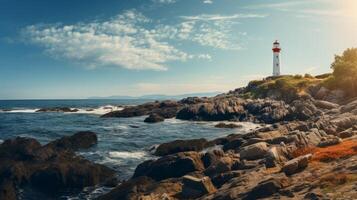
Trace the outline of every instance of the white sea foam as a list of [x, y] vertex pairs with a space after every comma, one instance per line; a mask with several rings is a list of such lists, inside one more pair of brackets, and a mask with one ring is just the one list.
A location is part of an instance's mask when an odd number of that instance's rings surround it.
[[[106, 105], [107, 106], [103, 106], [96, 108], [70, 108], [72, 109], [76, 109], [79, 111], [75, 112], [67, 112], [70, 114], [92, 114], [101, 115], [114, 111], [119, 111], [123, 109], [124, 108], [120, 106]], [[0, 112], [7, 113], [34, 113], [40, 109], [37, 108], [35, 109], [16, 109], [4, 110], [0, 110]]]
[[0, 110], [0, 112], [9, 113], [34, 113], [39, 109], [15, 109], [11, 110]]
[[109, 154], [110, 159], [111, 158], [115, 158], [130, 159], [140, 159], [147, 155], [147, 153], [143, 151], [130, 152], [124, 151], [113, 151], [109, 152]]
[[[78, 109], [77, 107], [78, 111], [77, 112], [73, 112], [73, 113], [86, 114], [93, 114], [102, 115], [111, 112], [115, 111], [119, 111], [123, 109], [124, 108], [120, 106], [106, 105], [107, 106], [103, 106], [96, 108], [84, 108]], [[71, 109], [75, 109], [77, 108], [73, 108]]]

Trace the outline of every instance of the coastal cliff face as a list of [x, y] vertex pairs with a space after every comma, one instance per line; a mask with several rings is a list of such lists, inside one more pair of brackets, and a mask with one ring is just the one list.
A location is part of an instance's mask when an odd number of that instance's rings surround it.
[[[210, 141], [204, 139], [184, 140], [177, 140], [159, 145], [154, 154], [162, 157], [157, 159], [145, 161], [137, 167], [132, 178], [119, 185], [109, 193], [98, 198], [99, 200], [120, 199], [152, 199], [210, 199], [214, 200], [245, 199], [356, 199], [357, 165], [357, 100], [347, 97], [342, 90], [329, 90], [322, 84], [328, 75], [315, 77], [287, 76], [268, 78], [260, 82], [253, 82], [246, 87], [210, 98], [187, 98], [180, 101], [171, 101], [148, 103], [140, 106], [128, 107], [123, 110], [107, 114], [102, 117], [128, 117], [142, 115], [161, 116], [160, 120], [173, 117], [184, 120], [207, 121], [229, 121], [233, 122], [247, 121], [264, 124], [263, 128], [241, 135], [232, 135]], [[222, 123], [219, 127], [228, 128], [234, 128], [234, 126]]]
[[148, 123], [158, 123], [170, 118], [197, 121], [222, 121], [216, 126], [222, 128], [239, 128], [237, 122], [247, 121], [261, 124], [262, 128], [243, 134], [234, 134], [212, 140], [200, 138], [188, 140], [177, 140], [161, 144], [156, 148], [154, 154], [159, 158], [145, 161], [137, 166], [132, 178], [119, 184], [115, 178], [114, 171], [104, 166], [92, 163], [74, 153], [77, 149], [88, 148], [97, 143], [96, 134], [89, 132], [82, 132], [69, 137], [65, 137], [43, 146], [33, 139], [27, 138], [17, 138], [4, 141], [0, 146], [0, 199], [9, 200], [18, 199], [19, 188], [27, 188], [56, 198], [62, 191], [98, 185], [110, 185], [114, 187], [112, 191], [99, 197], [98, 200], [164, 200], [210, 199], [214, 200], [249, 199], [356, 199], [357, 165], [357, 100], [347, 96], [340, 90], [327, 89], [322, 83], [328, 76], [318, 77], [284, 76], [265, 79], [259, 82], [252, 82], [246, 88], [242, 88], [209, 98], [190, 97], [177, 101], [158, 101], [135, 106], [129, 106], [121, 110], [111, 112], [101, 117], [126, 117], [148, 116], [144, 121]]

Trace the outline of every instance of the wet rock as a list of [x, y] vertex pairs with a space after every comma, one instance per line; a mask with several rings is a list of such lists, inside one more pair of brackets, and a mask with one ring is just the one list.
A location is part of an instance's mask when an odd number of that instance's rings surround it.
[[71, 136], [65, 136], [46, 145], [45, 147], [50, 147], [55, 149], [58, 150], [62, 149], [76, 151], [80, 149], [86, 149], [91, 147], [97, 144], [98, 141], [96, 133], [88, 131], [83, 131], [75, 134]]
[[[8, 180], [1, 180], [0, 183], [0, 199], [3, 200], [15, 200], [19, 199], [17, 197], [15, 186], [13, 182]], [[2, 178], [1, 176], [0, 178]]]
[[147, 190], [153, 185], [157, 183], [149, 177], [142, 176], [144, 177], [140, 177], [126, 181], [121, 184], [107, 194], [103, 195], [96, 200], [134, 200], [136, 195], [140, 195], [141, 191], [142, 192]]
[[264, 142], [260, 142], [244, 147], [240, 152], [240, 157], [241, 159], [254, 160], [262, 158], [267, 154], [269, 150], [268, 145], [268, 144]]
[[187, 175], [183, 177], [183, 182], [182, 197], [187, 198], [197, 198], [204, 195], [209, 194], [216, 192], [216, 188], [215, 187], [212, 183], [210, 178], [208, 177], [198, 178], [191, 176]]
[[96, 137], [94, 133], [86, 133], [82, 132], [77, 134], [54, 141], [42, 147], [35, 139], [27, 138], [17, 138], [4, 141], [0, 146], [0, 191], [7, 191], [1, 195], [13, 196], [13, 189], [17, 195], [17, 190], [23, 187], [35, 189], [35, 191], [54, 197], [69, 189], [83, 189], [84, 187], [97, 185], [112, 177], [115, 172], [107, 167], [92, 163], [77, 155], [72, 151], [81, 148], [87, 148], [96, 142]]
[[154, 154], [158, 156], [163, 156], [180, 152], [191, 151], [200, 151], [209, 146], [208, 142], [206, 139], [200, 138], [202, 139], [182, 140], [176, 140], [171, 142], [160, 144], [157, 148]]
[[144, 122], [149, 123], [154, 123], [163, 122], [164, 120], [165, 119], [161, 116], [157, 114], [153, 113], [154, 114], [150, 114], [144, 121]]
[[138, 165], [133, 176], [135, 178], [141, 176], [147, 176], [156, 180], [161, 180], [173, 177], [180, 177], [185, 175], [191, 172], [204, 170], [204, 166], [201, 160], [201, 155], [196, 152], [181, 152], [176, 154], [165, 156], [156, 160], [149, 160], [142, 163]]
[[232, 128], [230, 129], [238, 128], [242, 128], [243, 126], [239, 124], [229, 123], [219, 123], [214, 126], [217, 128]]
[[57, 107], [53, 108], [43, 108], [36, 111], [37, 112], [78, 112], [78, 109], [74, 109], [66, 107]]
[[310, 159], [312, 155], [310, 154], [307, 155], [298, 157], [288, 161], [289, 162], [286, 162], [282, 168], [282, 171], [287, 175], [291, 175], [299, 172], [305, 169], [308, 165], [309, 159]]
[[181, 109], [183, 105], [182, 104], [175, 101], [168, 100], [166, 101], [158, 102], [160, 101], [146, 103], [141, 105], [127, 107], [122, 110], [118, 111], [114, 111], [101, 116], [102, 117], [135, 117], [140, 116], [149, 115], [154, 113], [159, 115], [164, 118], [171, 118], [175, 117], [177, 112]]

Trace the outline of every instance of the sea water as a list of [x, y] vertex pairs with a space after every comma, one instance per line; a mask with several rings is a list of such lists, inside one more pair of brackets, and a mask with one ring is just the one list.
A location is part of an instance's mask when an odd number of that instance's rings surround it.
[[[18, 136], [36, 138], [40, 143], [45, 144], [56, 139], [73, 134], [79, 131], [92, 131], [98, 134], [98, 144], [90, 149], [82, 150], [76, 153], [92, 161], [105, 165], [115, 170], [119, 179], [127, 179], [131, 177], [137, 165], [146, 160], [155, 158], [150, 151], [156, 145], [166, 142], [178, 139], [188, 139], [201, 138], [212, 139], [225, 136], [234, 133], [244, 133], [257, 127], [257, 124], [247, 123], [241, 123], [244, 127], [240, 129], [224, 129], [214, 128], [215, 122], [193, 122], [174, 119], [168, 119], [163, 122], [154, 124], [148, 124], [143, 122], [146, 116], [129, 118], [100, 118], [101, 115], [114, 110], [121, 110], [123, 106], [141, 104], [150, 100], [0, 100], [0, 143], [6, 139]], [[103, 188], [90, 188], [80, 194], [72, 195], [64, 197], [64, 199], [90, 199], [104, 192]], [[50, 108], [52, 107], [68, 107], [79, 110], [74, 113], [50, 112], [35, 112], [41, 108]], [[26, 196], [22, 199], [31, 199]]]

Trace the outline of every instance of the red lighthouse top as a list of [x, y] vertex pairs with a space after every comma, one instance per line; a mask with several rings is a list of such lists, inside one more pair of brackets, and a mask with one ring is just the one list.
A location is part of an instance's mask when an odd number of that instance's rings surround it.
[[278, 40], [276, 40], [273, 44], [273, 50], [272, 48], [273, 52], [278, 52], [279, 53], [281, 51], [280, 44]]

